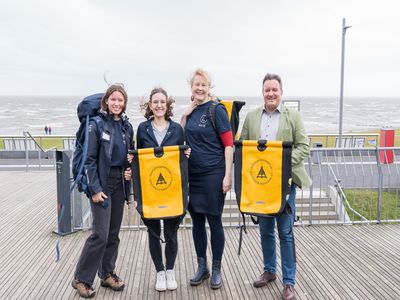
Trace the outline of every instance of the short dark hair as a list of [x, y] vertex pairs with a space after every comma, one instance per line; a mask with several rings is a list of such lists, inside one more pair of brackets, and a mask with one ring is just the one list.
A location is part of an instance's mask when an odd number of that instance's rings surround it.
[[112, 93], [116, 92], [117, 91], [119, 92], [123, 95], [124, 99], [124, 107], [121, 113], [125, 112], [126, 110], [128, 99], [128, 97], [127, 93], [122, 84], [112, 84], [107, 90], [103, 96], [101, 102], [101, 109], [106, 112], [109, 113], [108, 108], [108, 106], [106, 102]]
[[265, 81], [270, 80], [274, 80], [278, 81], [278, 82], [280, 85], [281, 91], [282, 89], [282, 81], [280, 76], [276, 74], [268, 73], [267, 73], [264, 78], [263, 81], [263, 87], [265, 82]]
[[153, 116], [153, 112], [150, 108], [150, 104], [154, 95], [158, 93], [162, 93], [166, 97], [166, 101], [167, 109], [164, 117], [167, 121], [168, 120], [173, 116], [172, 108], [173, 110], [172, 104], [176, 101], [172, 98], [168, 96], [167, 91], [160, 87], [155, 87], [150, 93], [149, 100], [145, 102], [145, 103], [141, 105], [141, 110], [145, 111], [144, 117], [148, 120]]

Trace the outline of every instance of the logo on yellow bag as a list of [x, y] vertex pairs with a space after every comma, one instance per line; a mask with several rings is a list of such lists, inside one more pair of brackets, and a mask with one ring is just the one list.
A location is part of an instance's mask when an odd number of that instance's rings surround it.
[[256, 160], [252, 165], [250, 169], [251, 177], [255, 183], [262, 185], [269, 183], [273, 175], [273, 172], [271, 163], [265, 160]]
[[153, 188], [157, 190], [162, 191], [167, 190], [171, 185], [173, 180], [171, 171], [166, 167], [162, 166], [158, 166], [153, 169], [150, 174], [150, 183]]

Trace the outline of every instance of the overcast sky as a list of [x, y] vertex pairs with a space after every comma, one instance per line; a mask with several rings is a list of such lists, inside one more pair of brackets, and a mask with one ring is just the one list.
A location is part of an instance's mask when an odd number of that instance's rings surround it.
[[105, 0], [101, 1], [55, 0], [0, 0], [0, 95], [83, 95], [106, 90], [102, 75], [106, 72], [109, 81], [124, 83], [130, 95], [146, 95], [155, 85], [160, 85], [176, 96], [189, 94], [187, 78], [195, 68], [201, 67], [209, 71], [214, 81], [214, 94], [228, 96], [259, 96], [261, 92], [261, 81], [266, 72], [279, 73], [284, 80], [284, 94], [292, 96], [339, 96], [340, 83], [341, 27], [343, 17], [351, 27], [346, 34], [345, 96], [400, 96], [400, 5], [398, 0], [365, 1], [345, 0], [328, 1], [306, 0], [261, 0], [231, 1], [207, 0], [200, 1], [186, 0]]

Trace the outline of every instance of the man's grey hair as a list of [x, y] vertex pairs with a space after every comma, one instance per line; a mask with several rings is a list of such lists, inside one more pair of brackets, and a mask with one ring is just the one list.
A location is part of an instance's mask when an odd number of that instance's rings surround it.
[[278, 81], [278, 82], [280, 85], [281, 91], [282, 89], [282, 81], [280, 76], [276, 74], [267, 73], [264, 78], [263, 81], [263, 87], [265, 82], [265, 81], [270, 80], [274, 80]]

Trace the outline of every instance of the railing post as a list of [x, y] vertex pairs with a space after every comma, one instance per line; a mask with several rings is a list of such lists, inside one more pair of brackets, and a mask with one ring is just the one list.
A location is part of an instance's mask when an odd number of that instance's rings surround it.
[[26, 172], [30, 171], [29, 170], [29, 156], [28, 158], [29, 154], [28, 149], [27, 132], [25, 131], [23, 131], [24, 139], [25, 152], [26, 164]]
[[55, 149], [57, 148], [53, 149], [53, 163], [55, 169], [56, 167], [56, 153], [57, 149]]
[[38, 148], [38, 153], [39, 167], [39, 171], [41, 171], [41, 150], [42, 149]]
[[310, 160], [311, 152], [309, 156], [308, 155], [308, 160], [309, 174], [312, 181], [312, 183], [310, 187], [309, 188], [309, 225], [312, 225], [312, 208], [313, 190], [313, 182], [312, 169], [311, 158]]
[[382, 169], [381, 165], [378, 147], [376, 147], [375, 151], [376, 155], [376, 159], [378, 172], [378, 194], [377, 213], [377, 223], [379, 224], [381, 221], [381, 216], [382, 202], [382, 198], [383, 178]]

